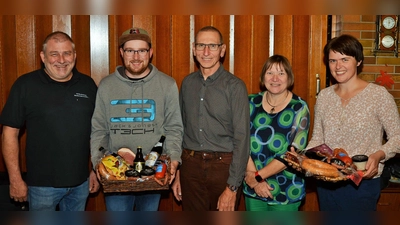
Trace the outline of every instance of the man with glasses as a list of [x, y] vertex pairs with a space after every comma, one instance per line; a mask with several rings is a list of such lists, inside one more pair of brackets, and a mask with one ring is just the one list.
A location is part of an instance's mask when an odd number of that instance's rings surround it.
[[180, 92], [180, 100], [184, 129], [182, 160], [182, 164], [173, 184], [172, 189], [177, 200], [182, 200], [183, 211], [206, 211], [210, 210], [229, 211], [236, 210], [240, 192], [238, 190], [242, 183], [249, 155], [249, 121], [248, 94], [244, 82], [229, 72], [225, 70], [220, 60], [225, 54], [226, 48], [219, 30], [211, 26], [203, 27], [197, 34], [193, 46], [193, 53], [198, 63], [200, 70], [189, 74], [183, 81]]
[[[100, 83], [97, 94], [95, 110], [92, 119], [91, 151], [93, 165], [97, 165], [105, 152], [117, 152], [121, 147], [129, 148], [135, 153], [138, 146], [142, 147], [143, 155], [147, 155], [163, 134], [165, 135], [164, 152], [170, 156], [171, 160], [170, 168], [173, 180], [176, 169], [181, 161], [181, 149], [183, 130], [181, 115], [179, 108], [179, 94], [177, 85], [174, 79], [160, 71], [150, 62], [153, 53], [150, 36], [143, 28], [130, 28], [119, 37], [119, 49], [124, 65], [116, 68], [115, 72], [104, 78]], [[147, 192], [109, 193], [105, 194], [106, 207], [108, 211], [157, 211], [161, 195], [159, 191], [145, 191]]]

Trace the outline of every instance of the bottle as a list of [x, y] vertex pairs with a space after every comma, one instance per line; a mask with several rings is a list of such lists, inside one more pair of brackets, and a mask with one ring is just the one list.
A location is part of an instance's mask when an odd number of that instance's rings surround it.
[[138, 146], [137, 149], [136, 158], [135, 156], [134, 163], [134, 169], [139, 172], [143, 169], [145, 161], [143, 155], [142, 151], [142, 147], [140, 146]]
[[163, 150], [163, 145], [165, 140], [165, 136], [163, 134], [160, 139], [154, 146], [150, 152], [148, 158], [145, 163], [145, 166], [149, 167], [153, 167], [161, 154], [162, 154]]
[[159, 179], [164, 178], [167, 168], [166, 164], [162, 162], [162, 163], [159, 164], [156, 169], [155, 173], [155, 177]]

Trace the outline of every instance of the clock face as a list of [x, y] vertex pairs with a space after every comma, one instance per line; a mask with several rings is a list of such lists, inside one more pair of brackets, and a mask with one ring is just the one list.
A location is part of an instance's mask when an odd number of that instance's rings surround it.
[[392, 36], [388, 35], [387, 35], [383, 37], [381, 41], [382, 45], [386, 48], [389, 48], [393, 46], [394, 44], [394, 38]]
[[387, 29], [391, 29], [395, 26], [395, 22], [396, 22], [394, 18], [392, 17], [385, 17], [382, 22], [383, 27]]

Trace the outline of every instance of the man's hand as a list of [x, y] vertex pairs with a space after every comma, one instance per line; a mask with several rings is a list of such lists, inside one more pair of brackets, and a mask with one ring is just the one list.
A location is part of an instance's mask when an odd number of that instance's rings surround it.
[[92, 170], [91, 170], [89, 178], [89, 191], [90, 193], [94, 193], [98, 191], [100, 187], [100, 185], [96, 176], [96, 173]]
[[27, 201], [28, 192], [28, 188], [26, 183], [21, 179], [21, 180], [15, 183], [11, 183], [9, 187], [10, 189], [10, 198], [17, 202], [23, 202]]
[[14, 201], [22, 202], [27, 201], [28, 192], [28, 188], [24, 180], [22, 179], [21, 172], [19, 165], [19, 129], [11, 127], [4, 125], [3, 127], [1, 139], [2, 155], [7, 169], [10, 182], [9, 190], [10, 196]]
[[236, 194], [238, 193], [231, 191], [227, 186], [224, 191], [220, 196], [218, 200], [217, 207], [218, 210], [221, 211], [233, 211], [235, 210]]
[[182, 201], [182, 195], [180, 181], [180, 171], [178, 170], [177, 169], [175, 179], [172, 184], [172, 190], [175, 197], [178, 201]]
[[175, 177], [179, 163], [178, 161], [174, 160], [175, 161], [171, 161], [170, 170], [171, 177], [170, 178], [169, 184], [171, 184]]

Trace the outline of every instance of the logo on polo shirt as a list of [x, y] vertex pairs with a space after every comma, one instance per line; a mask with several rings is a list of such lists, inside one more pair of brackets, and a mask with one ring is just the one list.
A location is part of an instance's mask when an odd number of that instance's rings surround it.
[[74, 97], [83, 98], [89, 98], [86, 94], [80, 93], [76, 93], [75, 92]]

